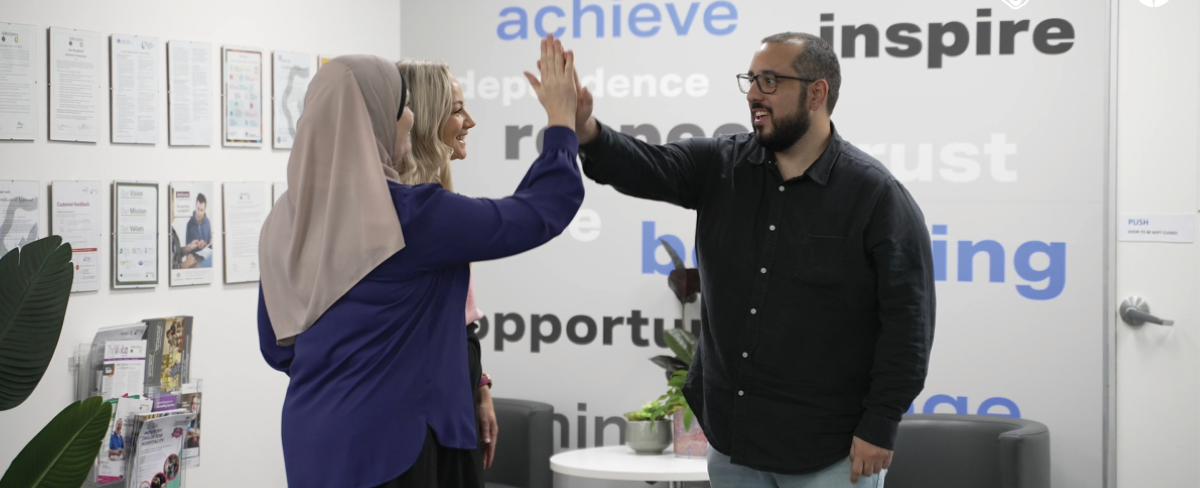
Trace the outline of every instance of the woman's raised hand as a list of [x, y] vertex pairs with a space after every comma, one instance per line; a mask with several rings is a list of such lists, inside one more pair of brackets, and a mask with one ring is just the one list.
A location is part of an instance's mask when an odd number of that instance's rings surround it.
[[559, 40], [555, 39], [553, 35], [548, 35], [541, 43], [541, 57], [538, 65], [541, 76], [540, 80], [528, 71], [524, 73], [533, 87], [549, 118], [548, 126], [562, 126], [575, 130], [577, 105], [577, 98], [573, 52], [564, 50]]

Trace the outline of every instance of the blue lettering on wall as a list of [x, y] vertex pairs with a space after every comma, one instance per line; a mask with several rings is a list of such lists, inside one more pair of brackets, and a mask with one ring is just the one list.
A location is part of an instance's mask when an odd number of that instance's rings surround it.
[[[670, 32], [677, 36], [687, 36], [698, 19], [706, 32], [715, 36], [725, 36], [733, 33], [738, 25], [738, 12], [735, 4], [725, 0], [714, 1], [705, 5], [700, 2], [681, 3], [665, 2], [660, 4], [647, 2], [637, 3], [627, 10], [622, 8], [621, 0], [611, 0], [611, 6], [607, 11], [602, 3], [584, 3], [585, 0], [572, 0], [568, 12], [566, 6], [546, 5], [536, 10], [532, 17], [526, 9], [518, 6], [505, 7], [499, 11], [500, 22], [495, 30], [500, 40], [524, 40], [530, 38], [530, 26], [538, 38], [551, 33], [560, 38], [565, 37], [570, 26], [570, 38], [580, 38], [585, 36], [620, 38], [625, 28], [636, 37], [646, 38]], [[664, 23], [664, 9], [670, 22]]]
[[[545, 30], [544, 23], [545, 15], [552, 14], [559, 18], [565, 18], [565, 14], [563, 10], [556, 6], [546, 6], [539, 10], [535, 16], [534, 24], [536, 33], [539, 38], [543, 38], [549, 33]], [[560, 27], [551, 33], [557, 38], [561, 38], [565, 32], [565, 27]]]
[[[675, 268], [668, 258], [666, 263], [659, 262], [656, 256], [657, 249], [661, 246], [660, 239], [666, 242], [678, 252], [686, 254], [687, 250], [680, 238], [671, 234], [656, 235], [656, 224], [652, 221], [643, 221], [642, 252], [642, 273], [667, 275]], [[698, 267], [696, 254], [693, 248], [691, 267]]]
[[[962, 396], [953, 396], [942, 394], [937, 394], [928, 398], [924, 404], [921, 413], [925, 414], [942, 413], [952, 413], [960, 415], [966, 415], [970, 414], [968, 397]], [[981, 402], [975, 412], [976, 415], [985, 415], [1021, 418], [1021, 410], [1013, 400], [1002, 397], [992, 397]], [[913, 403], [906, 413], [913, 414], [916, 410], [916, 403]], [[944, 407], [938, 412], [938, 407], [944, 405], [950, 407], [949, 409]], [[1003, 407], [1003, 410], [997, 410], [997, 407]]]
[[[1013, 269], [1019, 278], [1032, 284], [1022, 284], [1014, 286], [1020, 295], [1031, 300], [1048, 300], [1058, 297], [1065, 289], [1066, 267], [1066, 243], [1056, 242], [1028, 241], [1020, 245], [1013, 254]], [[975, 258], [981, 254], [986, 257], [989, 283], [1005, 283], [1006, 253], [1004, 246], [995, 240], [984, 240], [980, 241], [960, 240], [957, 244], [957, 282], [975, 282]], [[947, 281], [947, 258], [948, 242], [938, 237], [948, 235], [948, 225], [933, 225], [931, 233], [935, 281]], [[1045, 268], [1035, 269], [1032, 262], [1038, 254], [1045, 256], [1048, 262]], [[1045, 282], [1043, 287], [1038, 288], [1031, 285]]]
[[[1065, 289], [1066, 271], [1066, 243], [1058, 242], [1029, 241], [1020, 244], [1012, 254], [1012, 270], [1023, 283], [1014, 285], [1019, 296], [1033, 300], [1049, 300], [1059, 297]], [[983, 282], [983, 273], [987, 275], [986, 283], [1007, 283], [1007, 249], [997, 240], [986, 239], [977, 241], [969, 240], [957, 240], [956, 281], [962, 283]], [[673, 268], [670, 262], [660, 262], [656, 254], [660, 237], [679, 250], [687, 252], [682, 240], [676, 236], [668, 234], [658, 235], [654, 221], [644, 221], [642, 231], [642, 273], [667, 275]], [[933, 271], [935, 281], [948, 281], [949, 272], [949, 226], [944, 224], [931, 225]], [[986, 271], [981, 269], [977, 280], [976, 261], [981, 259], [986, 263]], [[1043, 268], [1035, 268], [1034, 263], [1040, 258], [1046, 263]], [[692, 266], [696, 261], [694, 249], [692, 253]]]

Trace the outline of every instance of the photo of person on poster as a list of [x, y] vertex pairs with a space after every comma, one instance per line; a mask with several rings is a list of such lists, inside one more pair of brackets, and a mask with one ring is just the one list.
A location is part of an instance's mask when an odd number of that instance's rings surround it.
[[207, 284], [212, 282], [213, 271], [214, 232], [211, 212], [218, 203], [218, 199], [214, 197], [214, 184], [210, 182], [173, 182], [170, 186], [169, 218], [168, 223], [168, 246], [171, 270], [169, 283], [173, 286]]
[[[177, 225], [172, 225], [173, 245], [172, 269], [208, 268], [212, 266], [212, 232], [210, 220], [207, 215], [208, 205], [207, 198], [204, 193], [198, 193], [195, 198], [190, 217], [187, 217], [184, 234], [185, 238], [179, 242], [178, 237]], [[178, 250], [173, 249], [175, 245], [179, 246]], [[177, 213], [176, 221], [180, 220]]]

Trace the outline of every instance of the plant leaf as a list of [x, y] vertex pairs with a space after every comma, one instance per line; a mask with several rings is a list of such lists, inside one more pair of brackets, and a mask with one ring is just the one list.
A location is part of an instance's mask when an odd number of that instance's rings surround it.
[[676, 355], [679, 359], [690, 366], [693, 361], [697, 346], [696, 337], [685, 329], [677, 328], [668, 329], [664, 334], [664, 340], [668, 346]]
[[686, 268], [684, 261], [680, 257], [677, 251], [669, 244], [665, 240], [660, 238], [659, 240], [662, 244], [666, 251], [669, 255], [671, 259], [676, 270], [680, 270]]
[[72, 257], [71, 246], [63, 243], [60, 236], [51, 236], [30, 243], [21, 248], [12, 250], [0, 258], [0, 411], [12, 409], [24, 402], [37, 386], [45, 372], [58, 344], [72, 284], [74, 271], [70, 263]]
[[674, 372], [668, 382], [669, 387], [682, 389], [686, 381], [687, 375], [687, 370], [679, 371]]
[[0, 488], [75, 488], [81, 485], [91, 469], [109, 425], [112, 414], [112, 406], [100, 397], [94, 397], [68, 405], [28, 443], [12, 462], [8, 470], [0, 480]]
[[668, 376], [676, 371], [688, 369], [689, 365], [677, 358], [664, 355], [659, 355], [650, 359], [653, 363], [667, 370]]
[[694, 413], [690, 407], [686, 407], [684, 415], [684, 421], [685, 431], [690, 431], [691, 426], [694, 418]]

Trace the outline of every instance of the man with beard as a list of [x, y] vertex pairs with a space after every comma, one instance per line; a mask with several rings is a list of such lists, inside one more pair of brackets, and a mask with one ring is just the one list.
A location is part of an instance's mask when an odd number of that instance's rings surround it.
[[933, 338], [935, 303], [930, 239], [920, 209], [903, 186], [876, 159], [841, 139], [830, 120], [841, 81], [838, 59], [828, 44], [810, 34], [784, 33], [767, 37], [738, 81], [749, 107], [755, 133], [689, 139], [657, 147], [619, 133], [591, 118], [592, 97], [580, 87], [578, 123], [584, 174], [627, 195], [667, 202], [697, 211], [696, 245], [702, 284], [702, 337], [683, 392], [709, 439], [708, 468], [713, 487], [882, 487], [901, 418], [923, 387]]

